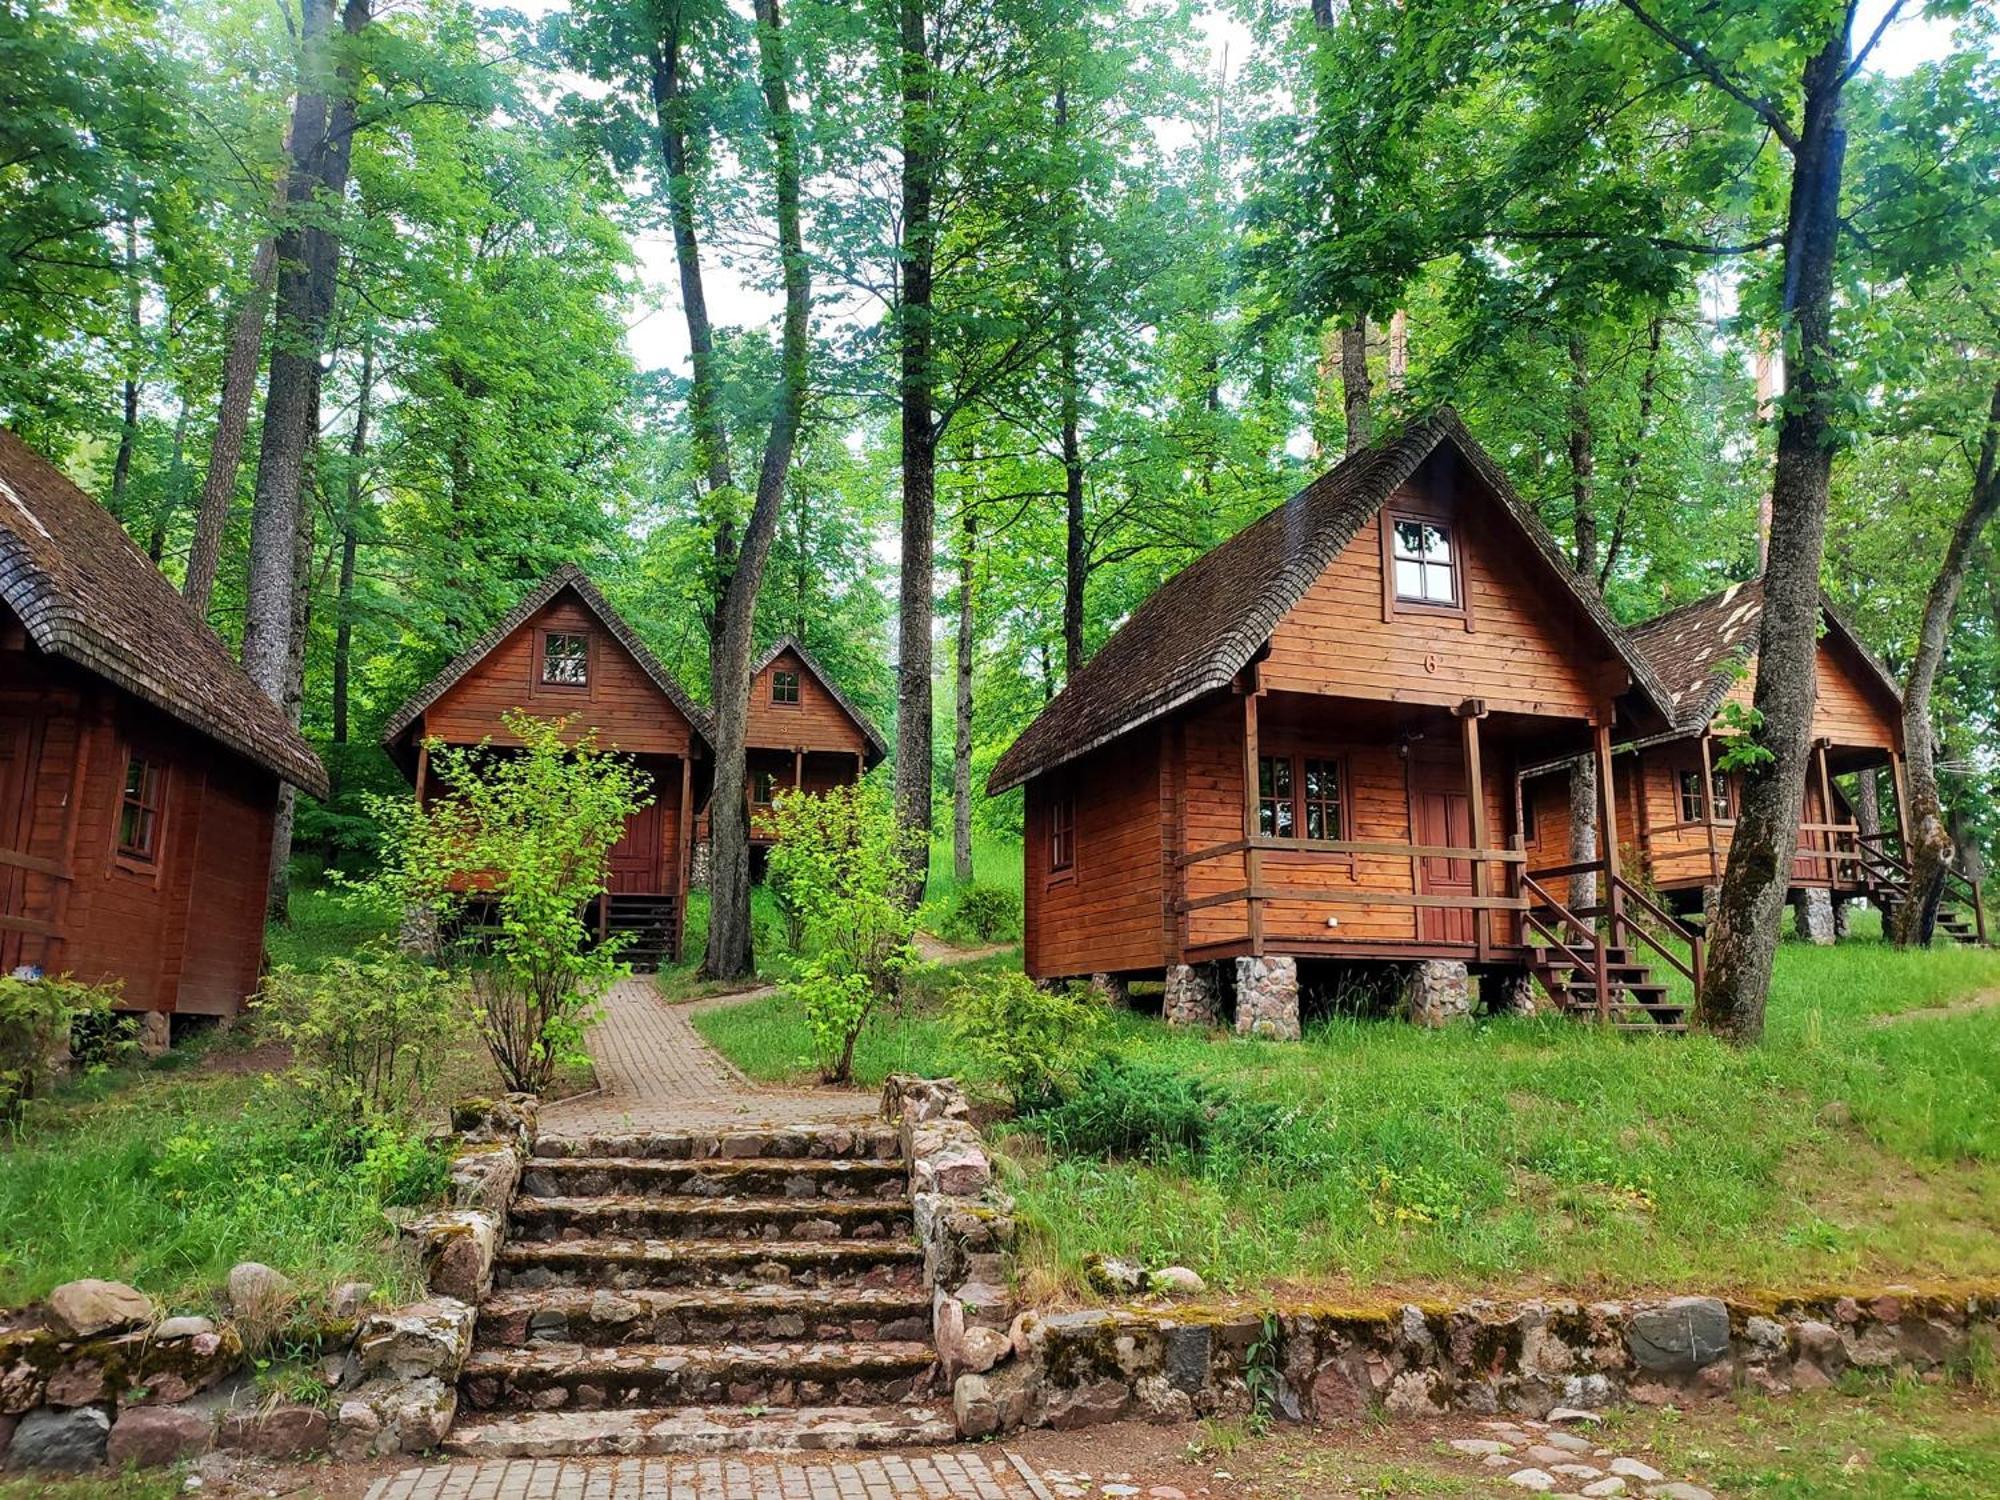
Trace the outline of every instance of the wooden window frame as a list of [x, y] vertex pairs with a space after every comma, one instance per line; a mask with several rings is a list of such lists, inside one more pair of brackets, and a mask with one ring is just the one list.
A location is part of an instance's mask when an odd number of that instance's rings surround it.
[[1046, 813], [1045, 844], [1045, 872], [1047, 885], [1054, 886], [1070, 883], [1077, 878], [1077, 828], [1076, 801], [1073, 789], [1064, 787], [1052, 796]]
[[[536, 691], [564, 694], [589, 694], [595, 680], [595, 658], [597, 654], [593, 632], [544, 625], [537, 628], [534, 668]], [[552, 681], [548, 675], [549, 658], [548, 645], [553, 637], [581, 640], [583, 644], [584, 680], [579, 683]]]
[[1733, 826], [1736, 820], [1734, 814], [1738, 799], [1738, 788], [1733, 773], [1716, 768], [1713, 772], [1708, 805], [1718, 825]]
[[[776, 707], [797, 708], [801, 702], [801, 691], [800, 672], [796, 669], [781, 669], [773, 669], [771, 683], [770, 702]], [[779, 692], [780, 686], [788, 682], [791, 692], [791, 697], [782, 697]]]
[[[112, 825], [112, 853], [115, 866], [123, 870], [157, 879], [162, 864], [167, 827], [170, 766], [145, 746], [128, 746], [119, 786], [118, 810]], [[143, 849], [129, 844], [125, 840], [126, 813], [135, 806], [151, 818], [148, 840]], [[130, 790], [134, 765], [143, 768], [141, 799], [133, 803]]]
[[1536, 795], [1524, 787], [1520, 804], [1520, 834], [1524, 844], [1537, 844], [1539, 840], [1538, 831], [1538, 816], [1536, 806]]
[[[776, 792], [781, 789], [777, 772], [766, 769], [751, 768], [749, 772], [749, 801], [752, 808], [770, 810], [774, 808]], [[757, 796], [758, 783], [764, 778], [769, 778], [771, 785], [771, 797], [760, 801]]]
[[[1384, 506], [1378, 517], [1384, 623], [1392, 622], [1399, 614], [1458, 621], [1466, 632], [1474, 630], [1474, 616], [1470, 598], [1469, 577], [1465, 564], [1465, 545], [1470, 529], [1465, 517], [1416, 504], [1404, 503]], [[1452, 550], [1449, 564], [1457, 603], [1449, 605], [1401, 597], [1397, 589], [1395, 573], [1395, 526], [1403, 521], [1429, 525], [1444, 531]]]
[[[1337, 751], [1323, 751], [1306, 748], [1290, 748], [1261, 752], [1258, 757], [1257, 826], [1260, 837], [1301, 839], [1317, 842], [1341, 842], [1352, 838], [1350, 797], [1353, 785], [1347, 755]], [[1310, 800], [1324, 803], [1324, 799], [1308, 799], [1305, 793], [1307, 762], [1319, 762], [1332, 768], [1337, 794], [1332, 804], [1336, 809], [1340, 826], [1335, 834], [1316, 837], [1308, 833], [1307, 805]], [[1290, 802], [1295, 832], [1289, 835], [1264, 832], [1264, 807], [1276, 801], [1263, 795], [1263, 764], [1267, 762], [1288, 762], [1291, 774]]]
[[[1712, 771], [1712, 784], [1702, 796], [1702, 773], [1700, 767], [1682, 767], [1677, 770], [1675, 788], [1681, 823], [1705, 824], [1712, 821], [1716, 826], [1733, 826], [1737, 788], [1730, 773], [1722, 770]], [[1700, 800], [1699, 816], [1688, 817], [1688, 800], [1691, 789]]]

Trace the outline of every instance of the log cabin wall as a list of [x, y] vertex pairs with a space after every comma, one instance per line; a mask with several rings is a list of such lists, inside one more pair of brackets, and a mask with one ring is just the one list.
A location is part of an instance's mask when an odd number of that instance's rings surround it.
[[[39, 869], [0, 869], [0, 914], [55, 926], [54, 937], [21, 932], [0, 933], [0, 967], [33, 964], [92, 983], [117, 982], [123, 1009], [233, 1015], [257, 986], [262, 959], [266, 881], [277, 784], [274, 776], [135, 698], [30, 648], [0, 651], [0, 738], [9, 741], [0, 782], [0, 845], [69, 872], [66, 879]], [[152, 821], [144, 853], [120, 846], [127, 771], [135, 755], [148, 767]]]
[[[751, 686], [746, 742], [753, 747], [788, 750], [843, 752], [851, 756], [865, 755], [870, 747], [860, 728], [810, 669], [790, 650], [780, 652], [754, 676]], [[774, 694], [773, 687], [780, 673], [790, 673], [790, 685], [797, 695], [797, 702], [781, 702]]]
[[[1027, 972], [1038, 978], [1106, 972], [1158, 970], [1163, 964], [1163, 907], [1166, 897], [1165, 831], [1173, 825], [1173, 788], [1168, 761], [1155, 734], [1132, 735], [1029, 783], [1025, 794], [1024, 959]], [[1057, 848], [1057, 828], [1068, 827], [1066, 848]]]

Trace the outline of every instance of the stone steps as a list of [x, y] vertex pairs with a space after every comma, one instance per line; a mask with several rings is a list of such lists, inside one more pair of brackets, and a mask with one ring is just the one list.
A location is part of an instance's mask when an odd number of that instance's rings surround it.
[[549, 1160], [582, 1158], [619, 1159], [641, 1158], [680, 1161], [860, 1160], [896, 1161], [901, 1151], [899, 1130], [887, 1125], [842, 1126], [821, 1124], [733, 1130], [639, 1132], [597, 1136], [543, 1137], [529, 1166], [531, 1171]]
[[462, 1399], [474, 1410], [632, 1407], [683, 1404], [774, 1407], [873, 1406], [901, 1402], [928, 1388], [935, 1363], [934, 1351], [926, 1341], [846, 1341], [822, 1343], [734, 1344], [628, 1344], [607, 1348], [570, 1344], [537, 1344], [522, 1348], [477, 1348], [467, 1361], [461, 1380]]
[[499, 1293], [489, 1298], [480, 1311], [478, 1328], [481, 1346], [499, 1348], [555, 1342], [609, 1347], [628, 1342], [649, 1344], [861, 1340], [921, 1341], [930, 1335], [930, 1301], [922, 1288], [773, 1287], [748, 1290], [642, 1288], [623, 1291], [581, 1287]]
[[615, 1289], [705, 1286], [743, 1289], [775, 1284], [815, 1287], [922, 1287], [922, 1251], [911, 1241], [715, 1241], [605, 1238], [552, 1242], [508, 1242], [498, 1258], [495, 1284], [502, 1289], [562, 1286], [601, 1286]]
[[642, 1456], [733, 1452], [770, 1453], [854, 1450], [948, 1444], [958, 1436], [950, 1412], [929, 1406], [795, 1408], [784, 1412], [754, 1413], [711, 1408], [645, 1409], [490, 1414], [467, 1418], [455, 1425], [444, 1444], [445, 1452], [474, 1459], [515, 1457], [548, 1458], [594, 1455]]
[[509, 1234], [517, 1242], [545, 1242], [618, 1238], [717, 1241], [823, 1241], [908, 1239], [914, 1232], [912, 1209], [906, 1197], [901, 1203], [878, 1200], [839, 1200], [821, 1197], [724, 1199], [678, 1196], [624, 1195], [596, 1197], [523, 1197], [515, 1200]]
[[908, 1191], [906, 1169], [900, 1161], [865, 1158], [769, 1158], [688, 1160], [638, 1156], [538, 1158], [527, 1163], [520, 1188], [524, 1196], [563, 1197], [645, 1194], [705, 1197], [765, 1197], [789, 1199], [906, 1199]]

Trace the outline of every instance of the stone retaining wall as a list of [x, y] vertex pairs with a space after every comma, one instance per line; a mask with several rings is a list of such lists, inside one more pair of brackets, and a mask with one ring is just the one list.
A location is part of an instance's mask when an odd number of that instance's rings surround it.
[[424, 1451], [441, 1440], [455, 1414], [457, 1377], [471, 1348], [477, 1292], [490, 1284], [507, 1204], [535, 1138], [535, 1101], [526, 1095], [495, 1101], [465, 1101], [453, 1114], [459, 1142], [451, 1169], [454, 1207], [413, 1219], [403, 1227], [422, 1259], [433, 1296], [402, 1308], [369, 1307], [372, 1288], [358, 1282], [335, 1290], [329, 1306], [303, 1329], [304, 1341], [321, 1350], [321, 1373], [334, 1392], [334, 1410], [311, 1404], [262, 1401], [250, 1385], [243, 1329], [302, 1331], [296, 1296], [280, 1272], [249, 1262], [232, 1269], [223, 1298], [229, 1317], [161, 1316], [149, 1298], [122, 1283], [85, 1280], [58, 1287], [44, 1304], [0, 1315], [0, 1453], [10, 1469], [66, 1470], [169, 1463], [221, 1447], [277, 1459], [327, 1451], [350, 1460]]

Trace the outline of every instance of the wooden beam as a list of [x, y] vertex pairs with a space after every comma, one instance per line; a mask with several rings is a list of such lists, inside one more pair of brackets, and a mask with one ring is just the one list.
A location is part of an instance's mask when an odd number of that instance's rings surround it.
[[71, 873], [58, 862], [13, 850], [0, 849], [0, 867], [16, 868], [50, 877], [59, 880], [68, 880]]
[[[1828, 740], [1823, 738], [1815, 741], [1813, 747], [1822, 797], [1821, 818], [1826, 826], [1824, 830], [1825, 848], [1829, 854], [1838, 850], [1838, 836], [1831, 825], [1835, 823], [1831, 779], [1827, 759]], [[1837, 878], [1837, 866], [1829, 862], [1827, 868], [1830, 879]]]
[[1890, 760], [1896, 803], [1896, 817], [1900, 857], [1906, 861], [1910, 859], [1910, 847], [1907, 814], [1908, 802], [1903, 753], [1892, 750]]
[[[1607, 722], [1593, 726], [1598, 774], [1599, 841], [1604, 870], [1605, 897], [1609, 914], [1609, 941], [1614, 946], [1624, 946], [1623, 894], [1620, 880], [1617, 811], [1610, 726]], [[1596, 990], [1600, 1020], [1609, 1020], [1609, 991], [1604, 938], [1600, 933], [1597, 944]]]
[[[1484, 850], [1488, 844], [1487, 812], [1484, 795], [1479, 724], [1485, 705], [1478, 700], [1467, 700], [1458, 711], [1461, 723], [1464, 766], [1469, 802], [1471, 841], [1475, 849]], [[1490, 923], [1484, 907], [1474, 907], [1475, 943], [1481, 958], [1485, 959], [1490, 947]], [[1489, 869], [1486, 860], [1476, 858], [1470, 863], [1475, 898], [1485, 898], [1490, 894]]]
[[1255, 842], [1259, 833], [1260, 755], [1258, 709], [1259, 690], [1244, 692], [1243, 751], [1244, 788], [1242, 814], [1246, 886], [1249, 890], [1248, 926], [1253, 956], [1263, 956], [1263, 916], [1261, 904], [1254, 893], [1261, 884], [1262, 855]]
[[428, 741], [419, 741], [414, 780], [414, 792], [416, 803], [420, 809], [423, 805], [427, 786], [429, 755]]
[[794, 775], [793, 788], [795, 792], [802, 791], [803, 759], [804, 752], [803, 747], [795, 747], [794, 754]]
[[1704, 816], [1710, 883], [1719, 880], [1721, 873], [1716, 835], [1716, 823], [1713, 797], [1714, 779], [1711, 752], [1711, 736], [1705, 729], [1699, 740], [1701, 760], [1701, 805]]

